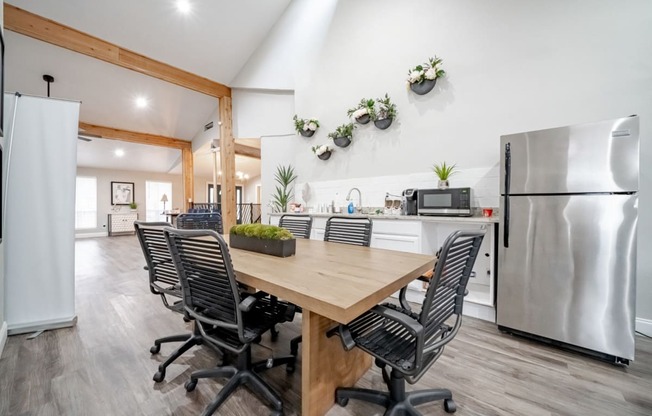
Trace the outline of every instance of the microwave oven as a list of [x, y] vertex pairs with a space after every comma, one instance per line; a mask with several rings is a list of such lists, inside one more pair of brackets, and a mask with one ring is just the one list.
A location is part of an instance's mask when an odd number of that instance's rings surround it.
[[464, 188], [432, 189], [418, 189], [418, 215], [457, 216], [471, 216], [472, 212], [471, 203], [472, 199], [471, 192], [471, 188]]

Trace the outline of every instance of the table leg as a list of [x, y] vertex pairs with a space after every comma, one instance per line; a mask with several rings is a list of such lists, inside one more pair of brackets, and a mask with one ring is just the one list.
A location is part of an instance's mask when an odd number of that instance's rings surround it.
[[361, 378], [371, 366], [372, 362], [371, 356], [356, 348], [348, 352], [344, 350], [339, 337], [326, 338], [326, 331], [334, 326], [335, 322], [327, 318], [304, 309], [302, 313], [302, 334], [303, 342], [301, 347], [302, 365], [302, 416], [323, 416], [333, 406], [335, 399], [335, 389], [340, 386], [345, 387], [353, 386], [357, 380]]

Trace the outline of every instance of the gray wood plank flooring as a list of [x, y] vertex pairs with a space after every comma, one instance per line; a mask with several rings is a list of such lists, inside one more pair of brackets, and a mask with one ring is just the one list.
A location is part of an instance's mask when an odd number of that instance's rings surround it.
[[[176, 314], [165, 309], [158, 298], [149, 292], [147, 274], [143, 269], [144, 260], [135, 236], [83, 239], [76, 242], [76, 290], [78, 325], [74, 328], [49, 331], [32, 340], [23, 335], [10, 337], [0, 360], [0, 415], [195, 415], [201, 412], [223, 385], [224, 380], [201, 380], [194, 392], [187, 393], [183, 386], [192, 370], [212, 367], [220, 359], [207, 347], [195, 347], [169, 367], [164, 383], [154, 383], [151, 379], [160, 361], [175, 348], [177, 344], [164, 345], [159, 355], [150, 355], [149, 348], [154, 338], [189, 331], [190, 327]], [[459, 334], [420, 382], [408, 389], [445, 387], [451, 389], [458, 406], [458, 415], [610, 415], [652, 415], [652, 340], [637, 337], [636, 361], [627, 368], [618, 367], [576, 354], [500, 333], [494, 324], [466, 317]], [[283, 368], [272, 369], [262, 375], [283, 397], [286, 415], [300, 415], [300, 361], [296, 373], [288, 376]], [[219, 415], [234, 416], [270, 414], [268, 408], [246, 389], [240, 388], [220, 410]], [[289, 340], [300, 332], [300, 314], [294, 322], [282, 326], [279, 341], [272, 343], [267, 335], [259, 346], [254, 348], [254, 358], [266, 358], [271, 352], [267, 346], [279, 355], [289, 352]], [[346, 408], [333, 407], [328, 416], [381, 415], [383, 409], [352, 400]], [[376, 369], [371, 369], [359, 383], [359, 387], [383, 389], [382, 377]], [[422, 406], [423, 415], [445, 415], [441, 404]]]

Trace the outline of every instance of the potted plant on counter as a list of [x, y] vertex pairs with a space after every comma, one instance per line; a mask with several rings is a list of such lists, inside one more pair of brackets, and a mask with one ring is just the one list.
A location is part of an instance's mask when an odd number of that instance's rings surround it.
[[418, 65], [408, 71], [408, 79], [407, 79], [410, 89], [418, 95], [423, 95], [431, 91], [434, 87], [438, 78], [445, 76], [446, 72], [441, 67], [442, 59], [435, 56], [434, 58], [430, 58], [426, 64]]
[[290, 230], [276, 226], [257, 223], [253, 224], [247, 224], [235, 225], [230, 229], [229, 242], [230, 247], [236, 248], [282, 257], [287, 257], [295, 254], [296, 248], [296, 241]]
[[293, 192], [290, 188], [290, 186], [297, 177], [292, 166], [290, 165], [285, 166], [279, 165], [275, 174], [274, 178], [278, 185], [276, 186], [274, 195], [272, 193], [272, 202], [273, 206], [277, 212], [287, 212], [288, 202], [293, 199]]
[[316, 154], [319, 159], [324, 160], [328, 160], [331, 156], [332, 150], [329, 146], [325, 145], [318, 145], [312, 147], [312, 152]]
[[356, 127], [353, 123], [349, 123], [338, 126], [335, 131], [328, 134], [329, 138], [333, 139], [334, 143], [339, 147], [346, 147], [350, 145], [352, 139], [353, 131]]
[[312, 137], [316, 131], [319, 127], [319, 124], [318, 120], [313, 118], [309, 119], [301, 119], [295, 114], [293, 118], [296, 132], [300, 134], [304, 137]]
[[458, 172], [455, 170], [456, 164], [447, 165], [445, 161], [443, 163], [434, 165], [433, 168], [434, 173], [436, 174], [439, 180], [438, 183], [438, 189], [445, 189], [449, 188], [449, 177]]
[[363, 98], [358, 104], [357, 106], [347, 111], [347, 115], [355, 120], [358, 124], [367, 124], [373, 116], [375, 109], [375, 101], [372, 99], [367, 99]]
[[375, 99], [378, 106], [375, 110], [372, 115], [372, 119], [376, 127], [382, 130], [386, 129], [391, 125], [393, 120], [397, 114], [396, 105], [392, 103], [390, 98], [386, 92], [384, 98]]

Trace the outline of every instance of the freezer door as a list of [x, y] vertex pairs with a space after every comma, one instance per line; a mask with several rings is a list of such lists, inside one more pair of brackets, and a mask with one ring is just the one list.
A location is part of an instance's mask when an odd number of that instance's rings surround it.
[[501, 223], [499, 235], [499, 264], [497, 286], [497, 321], [499, 325], [612, 355], [629, 359], [634, 359], [637, 195], [577, 195], [573, 196], [516, 196], [511, 198], [510, 242], [507, 249], [504, 244], [505, 230]]
[[[638, 191], [639, 153], [639, 117], [633, 116], [619, 119], [509, 135], [501, 137], [501, 194], [505, 193], [506, 160], [511, 152], [511, 173], [509, 194], [616, 192]], [[506, 152], [509, 143], [510, 152]]]

